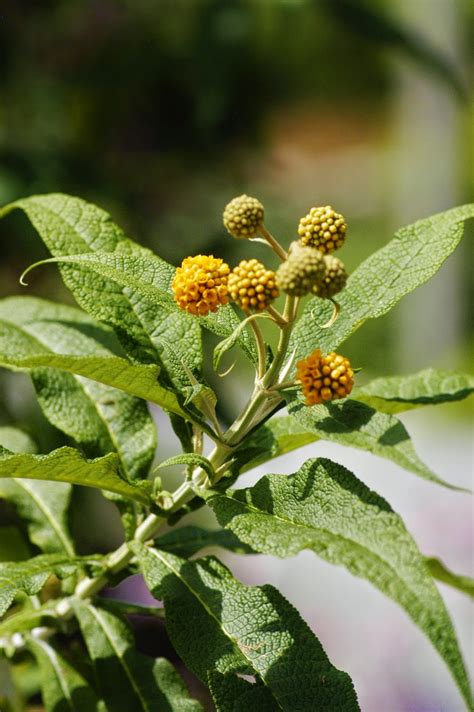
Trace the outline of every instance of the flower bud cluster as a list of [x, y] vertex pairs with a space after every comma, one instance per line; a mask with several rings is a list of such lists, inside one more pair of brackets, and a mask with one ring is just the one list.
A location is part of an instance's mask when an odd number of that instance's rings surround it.
[[287, 294], [291, 296], [300, 297], [310, 293], [321, 283], [325, 275], [325, 264], [322, 253], [312, 248], [299, 245], [299, 243], [293, 243], [292, 248], [287, 259], [279, 267], [276, 274], [276, 279], [278, 287]]
[[313, 247], [324, 253], [330, 253], [339, 248], [343, 245], [345, 238], [347, 226], [342, 215], [338, 213], [330, 206], [313, 207], [305, 217], [301, 218], [298, 229], [300, 240], [303, 245]]
[[264, 207], [258, 199], [243, 194], [233, 199], [225, 208], [223, 215], [223, 223], [228, 232], [234, 237], [240, 239], [247, 239], [255, 237], [264, 219]]
[[345, 397], [351, 393], [354, 383], [353, 379], [354, 373], [348, 359], [333, 352], [323, 356], [319, 348], [297, 363], [296, 368], [297, 374], [296, 379], [300, 382], [306, 402], [309, 406]]
[[275, 273], [267, 268], [256, 259], [241, 261], [232, 271], [229, 276], [228, 286], [230, 295], [233, 301], [237, 303], [244, 311], [262, 311], [268, 307], [279, 295], [279, 290], [276, 284]]
[[215, 312], [219, 306], [228, 303], [228, 276], [231, 269], [222, 259], [204, 255], [184, 258], [181, 266], [177, 270], [172, 285], [172, 290], [176, 301], [180, 308], [194, 315], [205, 316], [210, 312]]

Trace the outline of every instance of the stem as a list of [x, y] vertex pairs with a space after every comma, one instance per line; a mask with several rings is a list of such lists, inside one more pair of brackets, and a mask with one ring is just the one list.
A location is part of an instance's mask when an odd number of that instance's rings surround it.
[[260, 232], [272, 249], [278, 256], [284, 262], [288, 257], [287, 253], [279, 243], [271, 234], [262, 223], [259, 228]]
[[271, 315], [278, 325], [282, 328], [286, 326], [287, 324], [286, 320], [283, 317], [272, 305], [270, 305], [266, 307], [266, 311]]
[[265, 373], [266, 365], [266, 349], [262, 333], [258, 325], [254, 320], [249, 321], [249, 322], [254, 334], [257, 347], [258, 355], [258, 369], [257, 373], [260, 380]]

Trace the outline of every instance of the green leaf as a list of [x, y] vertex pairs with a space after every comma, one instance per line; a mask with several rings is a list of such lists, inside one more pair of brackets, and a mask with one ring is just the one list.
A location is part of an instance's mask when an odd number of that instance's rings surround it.
[[218, 672], [209, 673], [208, 679], [208, 683], [216, 708], [217, 712], [242, 712], [245, 710], [253, 710], [260, 712], [278, 712], [282, 709], [278, 704], [273, 696], [267, 688], [261, 685], [253, 684], [246, 680], [235, 675], [224, 675]]
[[29, 636], [27, 641], [29, 649], [36, 659], [40, 669], [43, 701], [47, 712], [96, 712], [105, 712], [105, 708], [99, 700], [87, 681], [82, 676], [52, 645], [38, 637]]
[[346, 288], [336, 296], [341, 308], [338, 319], [330, 329], [320, 327], [331, 317], [332, 303], [315, 297], [309, 301], [293, 332], [290, 344], [290, 352], [296, 351], [296, 361], [319, 347], [325, 353], [332, 351], [368, 319], [377, 318], [388, 312], [404, 295], [414, 290], [432, 277], [457, 246], [463, 235], [465, 221], [474, 217], [474, 204], [467, 204], [419, 221], [398, 231], [390, 242], [363, 262], [348, 279]]
[[448, 483], [435, 474], [421, 461], [416, 453], [409, 435], [402, 422], [392, 415], [377, 411], [369, 406], [350, 399], [342, 401], [308, 407], [296, 400], [289, 404], [289, 412], [306, 428], [316, 434], [319, 438], [339, 443], [339, 444], [368, 451], [376, 455], [390, 460], [411, 472], [423, 478], [454, 490], [463, 490]]
[[67, 557], [62, 554], [44, 554], [25, 561], [0, 563], [0, 615], [4, 614], [17, 594], [22, 591], [30, 595], [38, 593], [53, 573], [59, 578], [65, 578], [75, 573], [78, 569], [87, 565], [100, 565], [100, 557]]
[[472, 598], [474, 598], [474, 579], [464, 575], [455, 574], [447, 568], [439, 559], [431, 557], [425, 557], [425, 563], [430, 571], [431, 575], [436, 579], [467, 594]]
[[166, 710], [177, 712], [199, 712], [203, 709], [198, 702], [190, 698], [184, 684], [171, 664], [163, 658], [154, 660], [135, 651], [135, 644], [132, 633], [125, 621], [111, 611], [74, 599], [73, 606], [76, 615], [90, 655], [94, 662], [98, 687], [108, 709], [118, 712], [140, 712], [159, 712]]
[[0, 562], [5, 561], [20, 561], [28, 558], [31, 554], [30, 547], [21, 530], [17, 527], [13, 525], [0, 526]]
[[223, 340], [214, 348], [213, 355], [213, 369], [217, 372], [221, 360], [225, 353], [232, 348], [238, 343], [245, 328], [250, 322], [259, 318], [268, 319], [273, 318], [268, 314], [252, 314], [239, 323], [231, 334], [227, 338]]
[[[124, 468], [132, 477], [146, 475], [154, 455], [156, 444], [155, 426], [142, 399], [153, 400], [166, 409], [171, 408], [183, 414], [175, 394], [156, 383], [159, 366], [133, 364], [124, 358], [115, 355], [110, 347], [111, 334], [78, 310], [38, 299], [17, 297], [0, 301], [0, 364], [11, 369], [33, 369], [32, 376], [42, 408], [52, 423], [73, 438], [92, 454], [103, 454], [115, 450], [119, 452]], [[51, 371], [52, 367], [66, 373]]]
[[19, 428], [8, 426], [0, 426], [0, 446], [10, 451], [17, 452], [24, 452], [33, 453], [37, 452], [37, 448], [36, 444], [30, 436]]
[[194, 453], [184, 453], [179, 455], [173, 456], [160, 463], [155, 469], [157, 470], [165, 468], [170, 466], [182, 464], [193, 467], [199, 467], [206, 472], [211, 482], [213, 481], [215, 474], [213, 466], [209, 459], [201, 455]]
[[[82, 307], [96, 318], [113, 326], [127, 351], [140, 360], [156, 362], [159, 356], [154, 344], [159, 342], [160, 332], [175, 337], [176, 349], [189, 356], [195, 368], [200, 366], [200, 336], [198, 323], [187, 318], [185, 314], [174, 315], [169, 320], [169, 312], [153, 308], [131, 289], [122, 287], [113, 280], [102, 278], [89, 270], [62, 264], [60, 270], [66, 284]], [[25, 212], [47, 247], [55, 257], [86, 253], [104, 252], [135, 255], [149, 261], [154, 271], [154, 286], [165, 290], [173, 277], [174, 269], [150, 251], [127, 239], [122, 230], [113, 223], [107, 212], [78, 198], [61, 194], [35, 195], [15, 202], [4, 208], [0, 215], [5, 215], [18, 207]], [[187, 328], [187, 340], [184, 334]], [[185, 322], [185, 328], [180, 322]]]
[[134, 484], [124, 479], [120, 473], [120, 461], [114, 453], [92, 460], [85, 459], [77, 450], [67, 447], [62, 447], [46, 455], [39, 455], [4, 453], [0, 453], [0, 478], [14, 478], [65, 482], [93, 487], [118, 494], [146, 505], [152, 504], [149, 492], [152, 484], [145, 481]]
[[292, 711], [318, 709], [358, 710], [357, 700], [349, 676], [333, 667], [317, 639], [293, 607], [277, 590], [270, 586], [256, 587], [246, 586], [234, 579], [228, 569], [212, 556], [194, 561], [185, 561], [168, 553], [134, 544], [133, 549], [138, 557], [148, 586], [155, 597], [164, 601], [167, 629], [175, 649], [188, 667], [206, 683], [210, 672], [257, 674], [266, 685], [282, 710]]
[[267, 461], [321, 439], [318, 435], [304, 427], [292, 416], [274, 417], [264, 425], [260, 427], [245, 441], [240, 450], [235, 453], [240, 472], [245, 472]]
[[30, 540], [46, 553], [59, 552], [74, 556], [74, 549], [67, 526], [67, 514], [69, 506], [72, 488], [70, 484], [55, 482], [44, 482], [26, 479], [12, 480], [0, 479], [0, 497], [14, 504], [20, 517], [26, 521]]
[[188, 558], [192, 556], [202, 549], [209, 547], [220, 547], [238, 554], [255, 553], [250, 547], [240, 541], [232, 532], [225, 530], [209, 530], [193, 525], [178, 528], [174, 528], [164, 534], [157, 540], [156, 545], [160, 550], [172, 553], [183, 558]]
[[378, 378], [361, 387], [356, 388], [353, 394], [356, 399], [386, 413], [396, 413], [406, 411], [426, 405], [432, 405], [461, 400], [474, 393], [474, 376], [437, 370], [430, 368], [417, 373], [405, 376], [401, 376]]
[[209, 502], [220, 524], [231, 530], [240, 539], [259, 552], [284, 557], [292, 556], [304, 549], [310, 549], [331, 563], [345, 566], [352, 573], [370, 581], [386, 595], [401, 605], [413, 620], [428, 637], [445, 661], [467, 702], [470, 700], [469, 684], [454, 630], [447, 611], [421, 555], [402, 521], [385, 500], [369, 489], [344, 467], [325, 459], [308, 460], [299, 471], [292, 475], [270, 475], [262, 477], [255, 487], [217, 495]]
[[57, 612], [50, 606], [46, 605], [38, 609], [32, 608], [26, 608], [14, 614], [10, 615], [0, 622], [0, 637], [29, 630], [39, 626], [45, 626], [54, 627], [58, 625], [58, 621]]

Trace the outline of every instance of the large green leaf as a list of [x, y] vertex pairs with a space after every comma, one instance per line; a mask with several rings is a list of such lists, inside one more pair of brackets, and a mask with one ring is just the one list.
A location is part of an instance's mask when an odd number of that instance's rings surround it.
[[[144, 403], [134, 396], [152, 401], [168, 410], [183, 414], [175, 394], [158, 383], [159, 366], [132, 363], [114, 352], [113, 335], [77, 309], [35, 298], [15, 297], [0, 300], [0, 365], [14, 369], [34, 369], [33, 378], [41, 403], [54, 424], [82, 443], [97, 440], [110, 449], [116, 444], [119, 451], [123, 448], [122, 459], [129, 469], [140, 472], [148, 468], [156, 447], [154, 426]], [[55, 399], [48, 394], [63, 391], [63, 404], [58, 394]], [[67, 372], [62, 374], [55, 373], [42, 367], [58, 369]]]
[[474, 392], [474, 375], [442, 371], [430, 368], [417, 373], [404, 376], [378, 378], [361, 387], [356, 388], [353, 395], [358, 400], [386, 413], [396, 413], [406, 411], [426, 405], [434, 405], [449, 402], [462, 400]]
[[303, 357], [319, 347], [325, 352], [333, 350], [368, 319], [380, 317], [387, 312], [406, 294], [414, 290], [433, 276], [445, 260], [454, 250], [463, 236], [465, 221], [474, 217], [474, 204], [467, 204], [419, 221], [398, 231], [390, 242], [363, 262], [349, 278], [345, 289], [336, 296], [341, 308], [339, 318], [329, 330], [321, 327], [331, 316], [332, 304], [316, 297], [310, 300], [295, 328], [290, 345], [290, 353], [295, 349], [297, 359]]
[[106, 708], [81, 674], [48, 642], [40, 638], [29, 636], [27, 640], [29, 650], [37, 660], [40, 672], [41, 687], [43, 700], [47, 712], [106, 712]]
[[258, 684], [251, 683], [244, 679], [232, 674], [224, 675], [218, 672], [209, 673], [208, 683], [216, 708], [217, 712], [242, 712], [245, 710], [259, 712], [278, 712], [282, 709], [278, 704], [268, 688]]
[[[30, 540], [46, 553], [59, 552], [74, 556], [74, 548], [68, 531], [67, 516], [72, 489], [71, 485], [67, 483], [54, 483], [29, 480], [14, 480], [0, 479], [0, 497], [12, 502], [16, 507], [20, 516], [27, 524]], [[22, 452], [33, 453], [35, 445], [24, 432], [14, 428], [0, 428], [0, 445], [16, 453]]]
[[30, 595], [36, 594], [43, 587], [47, 580], [53, 573], [59, 578], [65, 578], [75, 573], [78, 569], [87, 565], [100, 565], [100, 557], [79, 557], [73, 558], [64, 556], [64, 554], [43, 554], [26, 561], [16, 562], [6, 562], [0, 563], [0, 615], [4, 614], [17, 594], [22, 591]]
[[[175, 308], [170, 312], [169, 304], [159, 305], [132, 285], [120, 284], [120, 279], [98, 274], [84, 267], [62, 264], [60, 270], [65, 282], [81, 306], [96, 318], [111, 325], [128, 351], [140, 360], [155, 362], [161, 360], [172, 380], [180, 379], [162, 351], [163, 341], [171, 343], [179, 360], [192, 369], [199, 369], [202, 362], [200, 325], [222, 336], [230, 336], [240, 321], [229, 305], [201, 320]], [[145, 267], [146, 285], [144, 278], [141, 283], [157, 291], [168, 292], [176, 269], [149, 250], [128, 239], [103, 210], [78, 198], [61, 194], [48, 194], [29, 197], [7, 205], [0, 213], [0, 217], [19, 207], [25, 212], [54, 257], [60, 257], [90, 253], [109, 253], [108, 259], [126, 260], [132, 256]], [[255, 360], [255, 349], [249, 335], [245, 332], [239, 340], [246, 353]], [[134, 275], [128, 271], [130, 279]]]
[[47, 480], [55, 482], [65, 482], [93, 487], [118, 494], [146, 505], [151, 504], [148, 482], [139, 482], [135, 484], [124, 479], [121, 473], [119, 457], [114, 453], [92, 460], [85, 459], [77, 450], [67, 447], [62, 447], [46, 455], [16, 454], [5, 452], [0, 453], [0, 478], [15, 478], [37, 480]]
[[167, 629], [175, 648], [189, 668], [206, 683], [210, 672], [255, 674], [264, 682], [282, 710], [293, 712], [317, 709], [358, 710], [357, 700], [349, 677], [332, 666], [321, 645], [294, 608], [277, 590], [270, 586], [256, 587], [246, 586], [234, 579], [229, 570], [212, 556], [194, 561], [186, 561], [166, 552], [133, 545], [149, 588], [156, 598], [164, 600]]
[[154, 660], [135, 651], [135, 644], [132, 633], [125, 621], [110, 611], [74, 598], [73, 607], [81, 628], [90, 656], [94, 662], [98, 688], [109, 710], [115, 712], [199, 712], [203, 709], [198, 702], [191, 699], [182, 681], [169, 661], [162, 658]]
[[399, 517], [385, 500], [369, 489], [344, 467], [325, 459], [308, 460], [299, 471], [292, 475], [270, 475], [262, 477], [254, 487], [224, 494], [217, 494], [209, 501], [220, 524], [235, 533], [239, 538], [257, 551], [282, 557], [292, 556], [304, 549], [310, 549], [329, 562], [346, 567], [351, 573], [369, 580], [385, 594], [400, 604], [432, 642], [450, 669], [466, 701], [470, 700], [469, 682], [450, 618], [418, 548]]
[[390, 460], [411, 472], [425, 479], [455, 490], [461, 489], [444, 481], [433, 472], [421, 461], [416, 453], [409, 435], [401, 421], [393, 415], [377, 411], [369, 406], [351, 399], [337, 402], [317, 405], [309, 407], [296, 400], [289, 404], [289, 412], [306, 428], [322, 439], [368, 451], [376, 455]]
[[30, 540], [46, 553], [51, 552], [61, 552], [73, 556], [74, 548], [67, 528], [67, 513], [69, 505], [72, 487], [69, 483], [45, 482], [26, 479], [10, 480], [0, 477], [0, 497], [12, 502], [15, 506], [21, 518], [26, 522]]

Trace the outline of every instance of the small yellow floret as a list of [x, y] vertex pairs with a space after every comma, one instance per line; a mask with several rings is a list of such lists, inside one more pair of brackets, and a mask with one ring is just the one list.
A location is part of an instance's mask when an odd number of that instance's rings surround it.
[[228, 285], [231, 298], [246, 312], [253, 311], [262, 311], [268, 307], [279, 295], [279, 290], [276, 284], [275, 273], [267, 268], [256, 259], [241, 261], [238, 266], [234, 268], [229, 277]]
[[188, 257], [183, 260], [181, 267], [177, 268], [172, 287], [175, 299], [180, 308], [194, 315], [205, 316], [210, 312], [215, 312], [219, 306], [228, 303], [228, 288], [227, 284], [230, 268], [222, 259], [204, 255], [197, 255], [193, 257]]
[[354, 373], [349, 360], [341, 355], [332, 352], [323, 357], [319, 348], [307, 356], [296, 364], [297, 379], [301, 384], [303, 393], [309, 406], [348, 396], [352, 390], [354, 383], [353, 377]]

